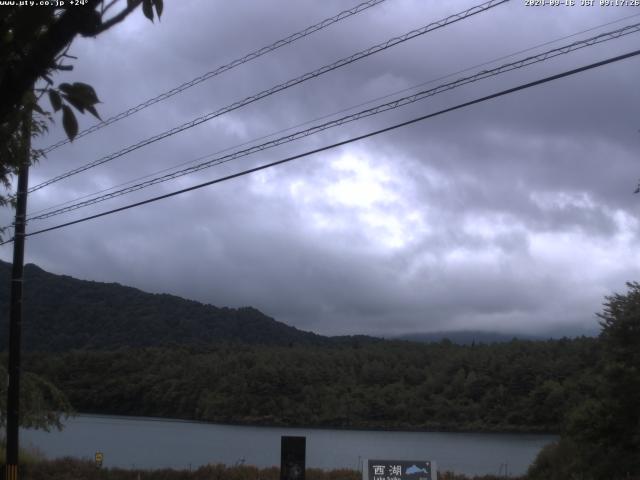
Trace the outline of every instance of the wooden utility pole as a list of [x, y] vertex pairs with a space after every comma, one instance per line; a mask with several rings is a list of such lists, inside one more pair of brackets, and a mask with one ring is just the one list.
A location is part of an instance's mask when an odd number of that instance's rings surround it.
[[16, 205], [13, 259], [11, 281], [10, 315], [9, 353], [6, 440], [6, 457], [5, 480], [18, 480], [19, 450], [19, 430], [20, 367], [21, 339], [23, 275], [25, 236], [27, 202], [28, 178], [31, 149], [31, 110], [26, 110], [22, 126], [23, 148], [21, 163], [19, 167], [17, 191], [16, 196]]

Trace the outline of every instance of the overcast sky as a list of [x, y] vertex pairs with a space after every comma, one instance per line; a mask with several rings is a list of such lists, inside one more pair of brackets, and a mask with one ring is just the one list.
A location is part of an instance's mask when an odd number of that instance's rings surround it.
[[[166, 292], [218, 306], [253, 306], [280, 321], [317, 333], [391, 335], [408, 332], [471, 329], [534, 333], [595, 331], [604, 295], [625, 291], [625, 281], [639, 280], [639, 196], [632, 193], [640, 177], [640, 57], [635, 58], [486, 102], [264, 171], [100, 219], [28, 238], [25, 260], [52, 272], [95, 281], [117, 282], [151, 292]], [[427, 89], [469, 74], [640, 21], [640, 8], [590, 6], [526, 6], [524, 0], [513, 1], [379, 53], [31, 194], [28, 211], [34, 212], [292, 127], [489, 61], [493, 63], [431, 83]], [[90, 82], [103, 102], [98, 107], [103, 119], [357, 4], [357, 0], [167, 1], [162, 21], [152, 24], [139, 12], [97, 39], [77, 39], [70, 52], [78, 57], [74, 71], [56, 80]], [[388, 0], [371, 9], [235, 69], [51, 153], [31, 171], [30, 185], [37, 183], [363, 49], [475, 5], [476, 1]], [[638, 48], [640, 37], [637, 33], [514, 72], [468, 85], [408, 106], [65, 215], [30, 223], [28, 230], [36, 230], [171, 191], [348, 138]], [[495, 59], [632, 15], [637, 16], [499, 61]], [[37, 141], [43, 147], [63, 138], [59, 118], [48, 136]], [[10, 261], [12, 246], [0, 246], [0, 257]], [[10, 224], [11, 211], [3, 210], [0, 219]], [[81, 117], [82, 128], [93, 125], [93, 118]]]

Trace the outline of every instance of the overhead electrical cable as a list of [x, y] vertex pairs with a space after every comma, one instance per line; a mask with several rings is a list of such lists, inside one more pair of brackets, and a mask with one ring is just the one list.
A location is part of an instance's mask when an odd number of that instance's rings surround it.
[[[312, 155], [371, 137], [454, 111], [493, 99], [567, 77], [589, 70], [631, 58], [640, 55], [640, 49], [631, 52], [560, 73], [514, 87], [489, 95], [432, 113], [428, 114], [365, 134], [286, 158], [273, 162], [252, 168], [233, 174], [145, 200], [61, 224], [28, 233], [25, 236], [32, 236], [59, 229], [134, 208], [168, 198], [233, 179]], [[0, 245], [12, 242], [12, 239], [0, 243]]]
[[31, 193], [52, 184], [113, 160], [147, 145], [189, 129], [227, 113], [299, 84], [387, 49], [409, 40], [486, 11], [511, 0], [489, 0], [489, 1], [422, 27], [368, 48], [330, 64], [292, 79], [215, 111], [202, 116], [125, 148], [45, 181], [30, 188], [28, 192]]
[[[84, 130], [80, 131], [76, 136], [74, 140], [85, 136], [132, 115], [150, 106], [167, 99], [192, 87], [241, 65], [310, 35], [331, 25], [368, 9], [387, 0], [369, 0], [315, 24], [266, 46], [256, 50], [217, 68], [145, 101]], [[43, 149], [42, 152], [46, 154], [70, 142], [68, 139], [64, 139]]]
[[83, 201], [47, 212], [29, 216], [26, 221], [41, 220], [62, 214], [133, 192], [220, 164], [229, 162], [236, 159], [318, 133], [322, 131], [401, 107], [471, 83], [542, 62], [580, 49], [598, 44], [640, 31], [640, 22], [609, 32], [563, 46], [488, 70], [484, 70], [472, 75], [426, 90], [422, 91], [349, 115], [257, 145], [206, 161], [193, 166], [164, 175]]
[[359, 103], [286, 128], [219, 150], [213, 153], [202, 156], [159, 170], [144, 175], [109, 187], [31, 212], [32, 218], [39, 214], [47, 211], [56, 210], [63, 206], [105, 193], [178, 168], [204, 160], [210, 157], [263, 140], [270, 138], [288, 131], [326, 119], [384, 99], [422, 87], [482, 67], [490, 65], [502, 60], [535, 50], [539, 48], [611, 25], [632, 18], [640, 16], [640, 13], [624, 17], [561, 37], [481, 63], [436, 78]]

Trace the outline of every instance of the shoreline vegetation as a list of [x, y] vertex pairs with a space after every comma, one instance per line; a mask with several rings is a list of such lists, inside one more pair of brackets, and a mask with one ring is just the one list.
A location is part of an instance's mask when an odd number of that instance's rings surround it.
[[[70, 457], [50, 459], [36, 448], [20, 448], [20, 472], [22, 480], [143, 480], [147, 479], [160, 480], [280, 480], [280, 470], [278, 466], [263, 468], [247, 465], [232, 466], [219, 463], [204, 465], [196, 468], [182, 469], [165, 468], [153, 469], [106, 467], [97, 467], [94, 461]], [[315, 468], [307, 468], [305, 472], [305, 480], [362, 480], [361, 471], [350, 469], [340, 469], [326, 470]], [[446, 471], [438, 473], [438, 480], [502, 480], [504, 476], [492, 475], [466, 475]], [[5, 440], [0, 438], [0, 464], [5, 464]], [[526, 480], [526, 476], [510, 476], [510, 480]]]
[[[71, 478], [75, 480], [143, 480], [147, 479], [160, 480], [280, 480], [280, 467], [260, 468], [249, 466], [227, 466], [220, 464], [211, 464], [190, 470], [160, 469], [152, 470], [142, 469], [98, 468], [93, 461], [74, 459], [69, 457], [53, 460], [42, 459], [33, 461], [21, 467], [21, 472], [23, 480], [67, 480]], [[305, 480], [361, 480], [362, 476], [361, 472], [347, 469], [325, 470], [311, 468], [306, 470]], [[470, 476], [457, 474], [450, 472], [438, 472], [438, 480], [499, 480], [505, 478], [494, 475]], [[512, 480], [524, 480], [524, 477], [508, 477]]]
[[279, 428], [309, 430], [330, 430], [376, 432], [404, 432], [427, 433], [449, 433], [472, 434], [490, 434], [503, 435], [515, 434], [560, 436], [560, 431], [545, 431], [533, 429], [531, 430], [522, 429], [468, 430], [452, 428], [426, 429], [406, 427], [382, 426], [374, 426], [370, 427], [297, 424], [258, 423], [240, 422], [229, 422], [219, 421], [215, 422], [203, 420], [196, 420], [185, 418], [128, 415], [88, 412], [73, 412], [67, 416], [70, 417], [85, 416], [111, 418], [115, 417], [129, 420], [174, 422], [224, 426], [266, 428]]
[[232, 344], [127, 348], [114, 351], [80, 350], [61, 353], [25, 353], [23, 367], [59, 388], [75, 411], [96, 414], [165, 418], [234, 425], [371, 430], [479, 433], [535, 433], [552, 434], [562, 431], [564, 419], [569, 411], [583, 401], [591, 383], [598, 356], [596, 339], [584, 337], [570, 340], [528, 341], [517, 340], [500, 344], [457, 345], [447, 341], [429, 344], [394, 341], [318, 346], [299, 345], [281, 346]]

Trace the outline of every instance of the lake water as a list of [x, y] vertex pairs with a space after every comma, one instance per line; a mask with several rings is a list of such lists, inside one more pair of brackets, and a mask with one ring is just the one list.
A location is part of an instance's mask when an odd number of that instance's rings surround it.
[[105, 467], [144, 468], [193, 468], [210, 463], [236, 464], [241, 463], [263, 467], [280, 465], [280, 436], [285, 435], [307, 436], [307, 467], [327, 469], [344, 468], [358, 469], [363, 458], [426, 460], [435, 460], [440, 471], [449, 470], [469, 474], [491, 474], [504, 473], [504, 464], [508, 464], [508, 472], [515, 475], [524, 473], [541, 448], [555, 439], [553, 435], [360, 431], [319, 429], [232, 426], [151, 418], [81, 415], [67, 420], [63, 431], [50, 433], [30, 430], [21, 431], [21, 446], [33, 446], [50, 458], [69, 456], [92, 459], [96, 451], [103, 451]]

